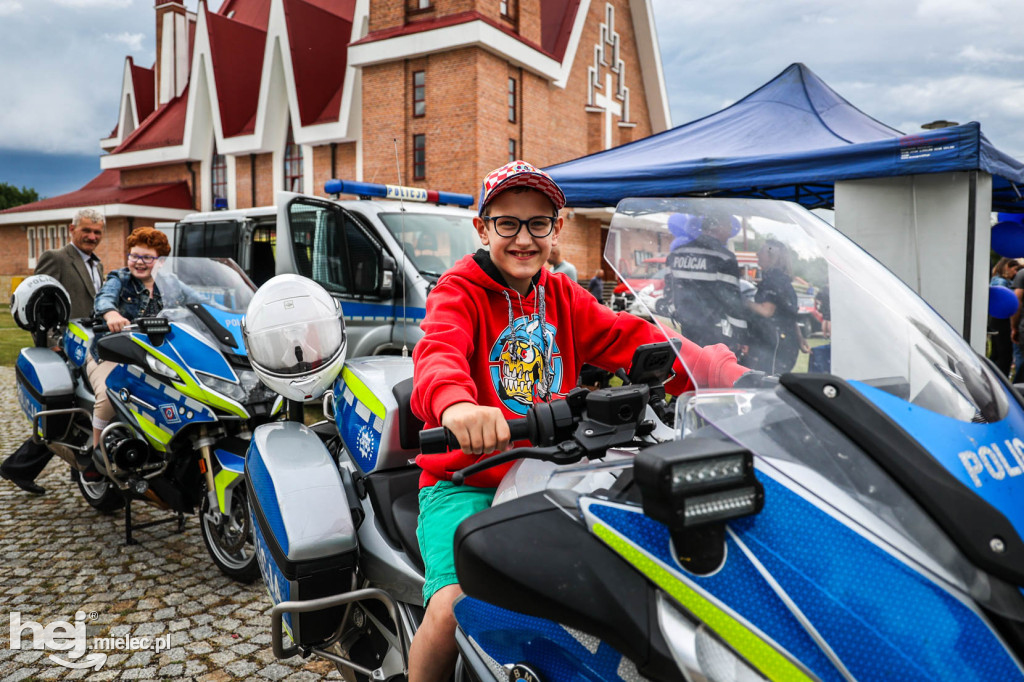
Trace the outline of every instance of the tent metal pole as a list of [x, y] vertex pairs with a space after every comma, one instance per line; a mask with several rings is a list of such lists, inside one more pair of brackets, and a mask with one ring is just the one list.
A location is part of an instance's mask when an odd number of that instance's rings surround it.
[[963, 336], [970, 344], [971, 340], [971, 327], [973, 296], [974, 262], [975, 256], [976, 217], [977, 191], [977, 170], [970, 170], [968, 176], [969, 186], [968, 201], [965, 290], [964, 309]]

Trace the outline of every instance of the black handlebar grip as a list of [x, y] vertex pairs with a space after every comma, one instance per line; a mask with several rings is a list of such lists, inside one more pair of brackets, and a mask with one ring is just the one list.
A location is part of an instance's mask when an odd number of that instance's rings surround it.
[[[437, 454], [460, 448], [460, 444], [453, 434], [444, 426], [431, 429], [427, 429], [420, 432], [420, 449], [422, 454]], [[510, 432], [510, 441], [531, 440], [528, 418], [519, 418], [508, 421]]]
[[420, 432], [420, 449], [423, 454], [437, 454], [446, 452], [451, 449], [457, 449], [461, 446], [458, 441], [445, 426], [431, 429], [427, 429]]
[[510, 441], [514, 442], [522, 440], [531, 440], [531, 436], [528, 419], [526, 417], [508, 420], [510, 432]]
[[105, 321], [100, 323], [92, 326], [92, 331], [95, 333], [104, 333], [110, 331]]

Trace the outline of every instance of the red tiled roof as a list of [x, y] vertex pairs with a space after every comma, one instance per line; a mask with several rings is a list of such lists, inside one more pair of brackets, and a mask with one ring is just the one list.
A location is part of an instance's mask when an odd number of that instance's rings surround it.
[[140, 122], [148, 117], [154, 110], [155, 96], [155, 84], [154, 69], [136, 66], [129, 56], [136, 108]]
[[579, 0], [544, 0], [542, 14], [542, 45], [526, 40], [509, 26], [473, 10], [456, 13], [445, 16], [409, 22], [404, 25], [371, 32], [363, 38], [351, 44], [355, 45], [370, 43], [394, 37], [413, 34], [479, 20], [509, 35], [522, 43], [547, 55], [561, 62], [564, 56], [568, 41], [579, 5]]
[[334, 0], [330, 10], [323, 8], [327, 0], [283, 0], [301, 122], [303, 126], [337, 120], [340, 112], [340, 104], [347, 62], [348, 38], [351, 34], [356, 0]]
[[258, 106], [260, 83], [266, 39], [266, 32], [241, 22], [212, 13], [207, 13], [211, 52], [211, 58], [220, 110], [221, 122], [225, 137], [251, 133], [254, 129], [254, 113]]
[[269, 16], [270, 0], [225, 0], [217, 11], [218, 15], [234, 20], [265, 31], [268, 25]]
[[94, 179], [77, 191], [8, 209], [0, 212], [5, 214], [67, 208], [116, 204], [127, 204], [187, 210], [192, 209], [192, 197], [187, 183], [183, 181], [128, 187], [120, 186], [121, 170], [108, 169], [103, 171]]
[[580, 0], [545, 0], [541, 3], [541, 19], [542, 41], [543, 50], [552, 55], [560, 62], [563, 60], [570, 36], [580, 4]]
[[189, 90], [187, 86], [182, 94], [168, 102], [159, 108], [148, 117], [115, 149], [110, 153], [119, 153], [163, 147], [180, 145], [184, 138], [184, 128]]

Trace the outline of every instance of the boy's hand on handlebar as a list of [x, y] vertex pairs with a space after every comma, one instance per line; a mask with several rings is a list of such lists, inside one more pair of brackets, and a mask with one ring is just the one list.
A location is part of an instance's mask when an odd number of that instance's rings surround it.
[[123, 328], [129, 325], [130, 321], [115, 310], [110, 310], [103, 314], [103, 319], [107, 326], [110, 332], [119, 332], [123, 330]]
[[510, 429], [500, 408], [480, 406], [466, 401], [449, 406], [441, 416], [441, 425], [447, 428], [458, 440], [463, 451], [472, 454], [485, 454], [508, 448], [510, 440]]

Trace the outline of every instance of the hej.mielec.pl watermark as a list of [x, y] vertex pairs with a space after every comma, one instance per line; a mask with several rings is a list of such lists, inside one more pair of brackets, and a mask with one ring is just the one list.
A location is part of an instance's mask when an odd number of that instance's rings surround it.
[[93, 668], [98, 671], [107, 661], [107, 651], [131, 651], [152, 649], [157, 653], [171, 648], [171, 634], [156, 636], [93, 637], [91, 652], [86, 653], [88, 641], [86, 630], [87, 614], [83, 611], [77, 611], [74, 622], [54, 621], [44, 626], [31, 620], [22, 620], [20, 612], [10, 612], [10, 649], [23, 649], [22, 637], [31, 638], [31, 645], [23, 648], [46, 649], [66, 651], [65, 658], [52, 654], [47, 657], [55, 663], [70, 668]]

